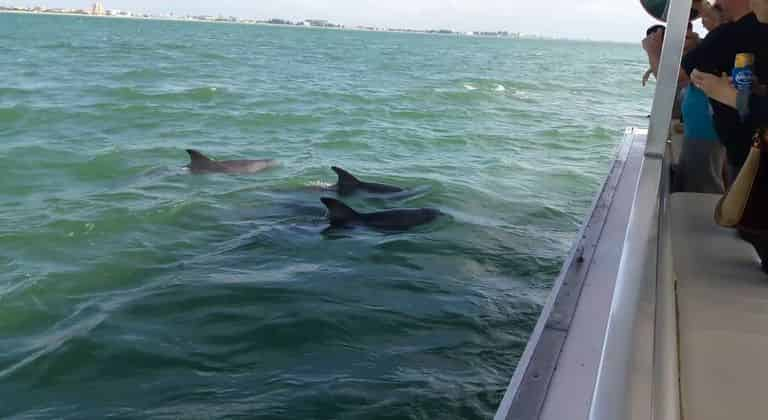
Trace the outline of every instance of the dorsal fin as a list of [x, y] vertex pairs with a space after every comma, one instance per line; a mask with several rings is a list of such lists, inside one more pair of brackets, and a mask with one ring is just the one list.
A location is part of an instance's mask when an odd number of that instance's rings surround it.
[[330, 223], [333, 226], [341, 226], [353, 221], [360, 219], [360, 214], [342, 202], [333, 198], [323, 197], [320, 201], [328, 208]]
[[337, 190], [339, 194], [343, 195], [352, 193], [362, 182], [345, 170], [336, 166], [332, 166], [332, 170], [336, 173], [338, 177], [337, 186]]
[[201, 162], [211, 162], [212, 160], [198, 151], [193, 149], [186, 149], [186, 151], [189, 155], [192, 163]]

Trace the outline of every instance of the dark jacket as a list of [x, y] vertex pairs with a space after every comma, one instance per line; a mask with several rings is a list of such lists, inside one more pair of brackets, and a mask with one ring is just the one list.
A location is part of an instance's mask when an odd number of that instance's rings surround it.
[[[751, 53], [755, 55], [755, 63], [754, 72], [761, 81], [768, 81], [768, 24], [763, 24], [758, 21], [755, 15], [751, 13], [736, 22], [722, 25], [708, 34], [700, 44], [683, 58], [682, 66], [688, 75], [695, 69], [717, 75], [724, 73], [731, 74], [736, 55], [740, 53]], [[755, 127], [759, 120], [758, 113], [763, 105], [757, 104], [752, 117], [743, 121], [735, 109], [711, 99], [715, 127], [720, 138], [727, 151], [729, 164], [740, 168], [749, 152]]]

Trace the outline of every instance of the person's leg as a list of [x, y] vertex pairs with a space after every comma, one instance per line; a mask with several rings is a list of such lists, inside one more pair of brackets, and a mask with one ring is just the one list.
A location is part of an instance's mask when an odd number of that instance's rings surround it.
[[725, 153], [721, 144], [717, 141], [702, 140], [685, 138], [683, 144], [679, 160], [680, 180], [678, 191], [698, 193], [719, 194], [724, 193], [724, 182], [722, 176], [722, 167]]
[[726, 154], [725, 149], [719, 141], [710, 141], [707, 145], [707, 150], [706, 154], [707, 160], [705, 163], [707, 165], [708, 193], [723, 194], [726, 190], [726, 181], [723, 175], [723, 169], [726, 159]]
[[690, 167], [693, 160], [694, 160], [689, 150], [690, 141], [686, 138], [682, 138], [678, 159], [673, 168], [674, 177], [673, 175], [672, 193], [681, 192], [691, 192], [689, 184]]

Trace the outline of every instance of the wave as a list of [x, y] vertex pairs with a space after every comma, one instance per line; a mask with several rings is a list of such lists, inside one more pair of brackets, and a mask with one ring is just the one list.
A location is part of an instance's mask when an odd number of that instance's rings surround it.
[[107, 95], [120, 100], [153, 100], [167, 102], [193, 102], [208, 101], [212, 100], [218, 96], [226, 94], [228, 91], [222, 88], [210, 86], [211, 87], [204, 87], [192, 88], [169, 92], [152, 93], [143, 91], [139, 89], [130, 87], [110, 88], [105, 89]]
[[166, 72], [153, 68], [145, 68], [143, 69], [136, 69], [114, 74], [111, 78], [114, 80], [123, 81], [150, 81], [173, 76]]
[[87, 308], [80, 308], [71, 316], [52, 328], [52, 332], [43, 337], [38, 340], [39, 344], [32, 349], [31, 353], [22, 359], [0, 371], [0, 379], [4, 379], [48, 356], [53, 355], [72, 341], [85, 336], [90, 332], [97, 327], [107, 318], [106, 314], [100, 312], [67, 326], [63, 326], [72, 322]]
[[18, 122], [22, 120], [27, 113], [18, 107], [13, 107], [11, 108], [0, 108], [0, 124], [13, 124]]
[[314, 146], [324, 149], [347, 151], [351, 151], [370, 150], [372, 147], [368, 142], [359, 140], [349, 139], [335, 139], [337, 140], [319, 141], [314, 143]]
[[76, 48], [76, 47], [72, 42], [68, 41], [59, 41], [57, 42], [51, 43], [49, 44], [39, 45], [38, 48], [45, 49], [65, 49]]
[[34, 94], [38, 92], [37, 90], [21, 88], [11, 87], [0, 87], [0, 98], [16, 95], [27, 95]]

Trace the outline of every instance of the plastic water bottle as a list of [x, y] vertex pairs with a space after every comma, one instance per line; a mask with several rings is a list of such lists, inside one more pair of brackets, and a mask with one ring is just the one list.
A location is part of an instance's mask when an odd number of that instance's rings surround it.
[[749, 114], [749, 98], [751, 94], [753, 81], [753, 76], [754, 54], [748, 53], [740, 53], [736, 55], [733, 70], [731, 76], [733, 84], [738, 91], [737, 102], [737, 110], [742, 120]]

